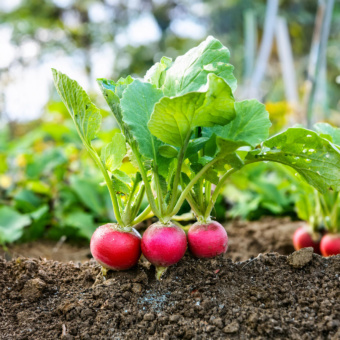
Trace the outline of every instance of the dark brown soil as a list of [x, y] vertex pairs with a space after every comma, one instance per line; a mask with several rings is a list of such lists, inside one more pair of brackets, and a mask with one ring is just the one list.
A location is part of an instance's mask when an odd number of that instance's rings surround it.
[[[234, 221], [226, 224], [229, 240], [228, 252], [225, 256], [235, 261], [247, 260], [252, 257], [256, 256], [260, 253], [277, 252], [283, 255], [288, 255], [294, 251], [292, 243], [292, 235], [302, 222], [291, 222], [289, 218], [279, 218], [268, 217], [258, 221], [253, 222], [243, 221]], [[55, 242], [47, 240], [39, 240], [39, 241], [23, 244], [13, 245], [6, 251], [0, 249], [0, 256], [9, 259], [20, 256], [32, 258], [43, 258], [65, 262], [72, 261], [79, 261], [83, 262], [91, 259], [91, 254], [88, 245], [83, 247], [72, 245], [66, 242]]]
[[156, 282], [154, 268], [148, 268], [145, 264], [126, 272], [110, 272], [104, 281], [98, 266], [92, 260], [83, 264], [20, 258], [8, 262], [0, 259], [0, 339], [164, 339], [340, 339], [340, 256], [324, 258], [306, 251], [296, 253], [288, 262], [286, 256], [275, 254], [260, 255], [252, 260], [234, 263], [229, 259], [221, 257], [211, 260], [198, 260], [187, 256], [178, 264], [168, 269], [161, 282]]
[[234, 221], [226, 225], [226, 229], [228, 233], [229, 240], [228, 245], [227, 257], [231, 257], [235, 261], [244, 261], [261, 253], [276, 252], [283, 255], [290, 255], [294, 250], [292, 239], [294, 232], [303, 222], [296, 221], [292, 222], [289, 217], [283, 218], [266, 217], [258, 221], [251, 222], [245, 221]]

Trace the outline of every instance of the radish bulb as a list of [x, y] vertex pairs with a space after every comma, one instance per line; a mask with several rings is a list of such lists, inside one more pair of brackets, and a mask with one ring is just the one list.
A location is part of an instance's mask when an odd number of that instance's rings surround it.
[[224, 227], [219, 223], [215, 221], [211, 221], [213, 222], [205, 223], [197, 222], [191, 226], [188, 232], [188, 241], [190, 250], [193, 255], [199, 258], [211, 258], [224, 253], [227, 251], [228, 243], [228, 236], [226, 231]]
[[103, 267], [107, 269], [118, 270], [126, 270], [136, 265], [141, 255], [141, 236], [134, 228], [129, 232], [123, 231], [119, 225], [110, 223], [98, 227], [91, 238], [90, 247], [92, 255], [97, 262]]
[[295, 232], [293, 236], [293, 243], [295, 250], [299, 250], [303, 248], [309, 247], [313, 248], [315, 253], [320, 254], [321, 254], [320, 247], [320, 237], [314, 237], [316, 236], [312, 234], [304, 227], [299, 227]]
[[327, 234], [322, 237], [322, 239], [320, 245], [321, 252], [323, 256], [327, 257], [332, 255], [336, 255], [340, 254], [340, 234]]
[[187, 243], [185, 232], [179, 227], [171, 223], [167, 224], [163, 224], [158, 221], [147, 228], [142, 237], [141, 246], [142, 252], [146, 259], [156, 267], [156, 276], [158, 280], [168, 267], [180, 261], [186, 251]]

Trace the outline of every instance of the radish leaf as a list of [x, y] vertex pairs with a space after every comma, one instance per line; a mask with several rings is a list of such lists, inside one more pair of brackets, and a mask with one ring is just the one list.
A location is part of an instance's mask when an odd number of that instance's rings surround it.
[[152, 134], [164, 142], [179, 147], [183, 146], [185, 140], [195, 127], [200, 126], [210, 127], [218, 124], [222, 125], [228, 123], [235, 118], [234, 104], [234, 100], [231, 89], [224, 80], [213, 74], [209, 74], [207, 88], [204, 92], [193, 92], [181, 96], [169, 98], [170, 97], [164, 97], [156, 104], [150, 119], [148, 126]]
[[270, 124], [269, 115], [263, 104], [254, 99], [252, 100], [246, 100], [239, 102], [235, 102], [236, 117], [228, 124], [224, 126], [216, 126], [204, 129], [204, 135], [210, 135], [214, 133], [218, 136], [224, 139], [234, 141], [242, 141], [246, 143], [242, 145], [249, 145], [254, 147], [268, 138]]
[[120, 133], [116, 133], [113, 137], [111, 142], [110, 143], [103, 147], [101, 154], [101, 159], [105, 166], [108, 171], [112, 172], [119, 168], [122, 164], [123, 159], [126, 154], [126, 146], [125, 137]]
[[232, 65], [228, 64], [230, 56], [229, 50], [221, 44], [221, 42], [211, 36], [210, 36], [198, 46], [190, 50], [184, 55], [177, 58], [166, 72], [164, 81], [163, 90], [164, 94], [168, 97], [185, 94], [189, 92], [200, 91], [202, 86], [206, 84], [208, 75], [213, 73], [224, 79], [234, 92], [237, 86], [237, 82], [232, 72], [234, 68]]
[[92, 103], [88, 95], [78, 83], [59, 71], [52, 69], [54, 81], [57, 91], [68, 110], [76, 126], [80, 136], [84, 143], [91, 144], [91, 142], [96, 136], [99, 130], [101, 122], [101, 117], [99, 109]]
[[301, 128], [289, 128], [288, 130], [273, 137], [262, 143], [262, 148], [251, 152], [247, 155], [246, 160], [251, 160], [260, 159], [264, 161], [272, 161], [284, 164], [293, 168], [311, 185], [324, 194], [328, 189], [332, 189], [336, 191], [340, 191], [340, 151], [336, 146], [327, 140], [321, 137], [315, 132]]
[[121, 100], [121, 104], [123, 119], [124, 122], [128, 127], [137, 142], [140, 153], [146, 158], [153, 159], [157, 164], [157, 155], [159, 155], [158, 150], [161, 142], [154, 137], [149, 130], [147, 125], [155, 104], [163, 97], [163, 92], [149, 83], [144, 83], [136, 79], [133, 83], [128, 86], [124, 92]]
[[319, 133], [321, 137], [328, 139], [332, 142], [337, 145], [340, 145], [340, 128], [334, 127], [330, 125], [327, 123], [318, 123], [314, 125], [315, 130]]
[[127, 78], [120, 78], [116, 84], [114, 81], [103, 78], [97, 79], [97, 82], [101, 90], [104, 97], [116, 119], [118, 124], [126, 137], [130, 141], [131, 137], [126, 126], [124, 124], [121, 110], [120, 101], [122, 97], [123, 92], [129, 84], [130, 84], [134, 81], [132, 77], [128, 76]]
[[163, 85], [165, 74], [165, 70], [171, 65], [172, 61], [172, 59], [165, 56], [161, 58], [160, 62], [158, 62], [149, 69], [146, 73], [145, 78], [144, 76], [144, 81], [149, 82], [159, 88]]

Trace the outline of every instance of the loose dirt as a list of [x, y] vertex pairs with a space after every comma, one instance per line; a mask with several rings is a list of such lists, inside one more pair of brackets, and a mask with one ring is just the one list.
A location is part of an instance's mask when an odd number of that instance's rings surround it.
[[[235, 262], [223, 257], [210, 260], [196, 260], [187, 255], [181, 262], [167, 270], [161, 282], [156, 282], [154, 269], [143, 262], [132, 270], [125, 272], [110, 272], [105, 279], [101, 276], [99, 266], [92, 260], [83, 264], [21, 258], [10, 261], [0, 260], [0, 339], [194, 339], [340, 339], [340, 256], [325, 258], [312, 254], [307, 249], [305, 256], [295, 253], [289, 261], [286, 256], [275, 254], [261, 254], [255, 258], [244, 262]], [[302, 268], [296, 268], [288, 263], [294, 263], [303, 257]]]

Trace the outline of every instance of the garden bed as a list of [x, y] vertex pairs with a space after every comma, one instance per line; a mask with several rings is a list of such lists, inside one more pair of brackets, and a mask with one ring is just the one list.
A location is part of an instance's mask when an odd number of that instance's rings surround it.
[[[272, 338], [293, 339], [338, 339], [340, 324], [340, 256], [325, 258], [306, 252], [307, 258], [302, 257], [301, 268], [295, 268], [286, 256], [270, 253], [248, 259], [253, 255], [271, 250], [286, 252], [291, 250], [291, 234], [297, 228], [298, 223], [283, 219], [277, 220], [268, 218], [258, 222], [236, 222], [227, 226], [230, 239], [230, 250], [225, 256], [210, 260], [197, 260], [188, 255], [165, 273], [161, 282], [156, 282], [154, 269], [142, 261], [135, 269], [125, 272], [110, 272], [104, 281], [99, 267], [93, 260], [85, 261], [87, 254], [85, 248], [73, 248], [81, 255], [77, 261], [68, 263], [43, 259], [14, 258], [10, 261], [0, 260], [0, 339], [108, 339], [178, 339]], [[68, 250], [71, 257], [72, 246], [62, 244]], [[247, 261], [235, 262], [246, 257]], [[62, 252], [63, 247], [53, 254]]]
[[161, 282], [156, 282], [154, 269], [141, 264], [135, 269], [125, 272], [110, 272], [104, 281], [101, 275], [99, 266], [92, 260], [83, 264], [21, 258], [7, 262], [0, 259], [0, 298], [0, 339], [108, 339], [175, 339], [179, 338], [192, 339], [252, 338], [313, 339], [319, 338], [330, 339], [339, 339], [340, 302], [339, 298], [340, 286], [339, 276], [340, 268], [340, 256], [325, 258], [312, 254], [302, 268], [294, 268], [287, 260], [286, 256], [271, 253], [243, 262], [233, 262], [229, 259], [221, 257], [210, 260], [197, 260], [187, 256], [165, 273]]

